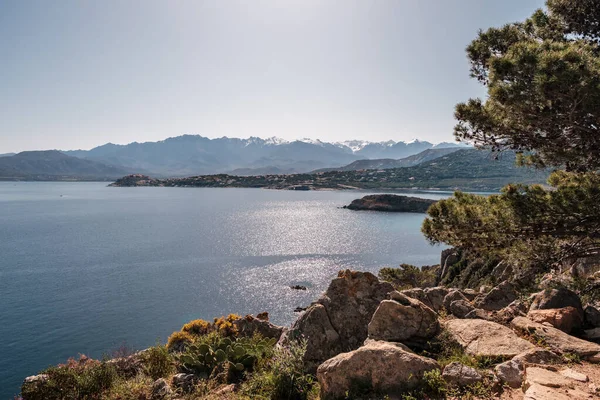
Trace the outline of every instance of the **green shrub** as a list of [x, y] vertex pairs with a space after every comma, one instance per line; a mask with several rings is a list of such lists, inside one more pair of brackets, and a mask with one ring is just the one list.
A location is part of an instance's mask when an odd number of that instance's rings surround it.
[[154, 380], [168, 376], [175, 371], [174, 360], [172, 356], [169, 352], [166, 346], [158, 344], [155, 346], [150, 348], [143, 352], [142, 356], [141, 356], [145, 374], [146, 374]]
[[435, 285], [436, 277], [436, 268], [428, 267], [419, 268], [408, 264], [403, 264], [398, 268], [384, 268], [379, 271], [379, 279], [390, 282], [397, 290], [401, 290], [419, 287], [429, 287]]
[[253, 398], [275, 400], [303, 400], [314, 399], [318, 397], [318, 385], [314, 377], [304, 372], [304, 355], [306, 351], [306, 341], [292, 341], [288, 348], [279, 348], [275, 349], [272, 359], [260, 370], [249, 376], [249, 378], [242, 386], [241, 392]]
[[181, 331], [177, 331], [170, 335], [167, 342], [167, 348], [171, 351], [181, 351], [190, 344], [194, 342], [194, 337], [190, 333]]

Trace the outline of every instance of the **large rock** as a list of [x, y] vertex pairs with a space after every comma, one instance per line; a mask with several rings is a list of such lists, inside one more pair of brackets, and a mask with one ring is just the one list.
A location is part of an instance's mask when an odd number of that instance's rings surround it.
[[431, 338], [439, 332], [440, 327], [436, 313], [428, 307], [418, 300], [405, 296], [397, 291], [390, 294], [391, 300], [383, 300], [375, 312], [371, 321], [368, 326], [368, 335], [369, 339], [382, 340], [396, 342], [411, 342], [420, 341]]
[[247, 314], [247, 316], [234, 321], [233, 323], [236, 328], [238, 333], [243, 336], [250, 337], [256, 334], [260, 334], [262, 336], [267, 338], [278, 339], [280, 338], [284, 329], [283, 327], [275, 325], [264, 319], [259, 319]]
[[340, 354], [333, 358], [326, 361], [318, 367], [317, 376], [320, 385], [322, 399], [329, 399], [343, 398], [358, 384], [367, 385], [380, 395], [395, 395], [416, 387], [420, 384], [424, 373], [439, 368], [438, 364], [434, 360], [408, 352], [391, 343], [373, 341], [369, 341], [366, 345], [354, 351]]
[[321, 304], [312, 304], [306, 311], [294, 324], [284, 339], [288, 339], [293, 340], [302, 338], [307, 340], [307, 347], [305, 355], [305, 360], [309, 366], [314, 368], [323, 361], [336, 355], [343, 351], [339, 335], [332, 325], [325, 307]]
[[282, 341], [304, 337], [307, 341], [307, 348], [305, 359], [309, 365], [316, 366], [325, 360], [334, 356], [342, 351], [347, 351], [360, 347], [368, 335], [367, 327], [375, 311], [382, 300], [386, 299], [388, 294], [394, 290], [390, 283], [380, 281], [373, 274], [347, 270], [340, 271], [337, 278], [332, 281], [323, 296], [314, 304], [309, 307], [305, 313], [301, 315], [288, 332], [282, 336]]
[[569, 335], [551, 326], [543, 325], [524, 317], [517, 317], [510, 323], [513, 327], [525, 333], [539, 338], [551, 349], [562, 354], [569, 353], [576, 354], [582, 358], [587, 358], [600, 353], [600, 345], [583, 340]]
[[460, 300], [464, 301], [468, 303], [470, 300], [459, 290], [455, 289], [453, 290], [452, 290], [444, 297], [442, 305], [446, 311], [449, 311], [451, 306], [452, 302]]
[[497, 312], [496, 313], [495, 318], [498, 322], [502, 323], [507, 324], [513, 319], [518, 316], [525, 316], [528, 311], [528, 306], [520, 300], [515, 300], [506, 307]]
[[445, 327], [455, 341], [463, 347], [466, 353], [475, 356], [482, 356], [512, 358], [516, 355], [535, 348], [533, 344], [517, 336], [511, 329], [494, 322], [477, 319], [454, 319], [446, 322]]
[[583, 322], [581, 314], [573, 307], [568, 307], [557, 309], [541, 309], [529, 311], [527, 317], [533, 321], [543, 324], [544, 323], [548, 323], [558, 329], [566, 333], [569, 333], [575, 329], [579, 329]]
[[584, 331], [584, 335], [585, 339], [596, 342], [600, 341], [600, 328], [593, 328], [595, 329], [586, 330]]
[[532, 300], [530, 310], [556, 309], [568, 307], [573, 307], [579, 312], [582, 317], [584, 315], [581, 301], [578, 295], [574, 292], [565, 288], [558, 289], [546, 289], [531, 296]]
[[539, 348], [535, 348], [535, 349], [527, 351], [516, 356], [512, 360], [519, 362], [523, 364], [534, 364], [543, 365], [558, 364], [562, 362], [562, 358], [556, 354], [546, 349]]
[[477, 383], [483, 381], [483, 377], [478, 371], [471, 367], [466, 366], [459, 362], [452, 362], [446, 366], [443, 370], [442, 376], [446, 382], [452, 385], [458, 386], [460, 387], [472, 385]]
[[151, 390], [150, 399], [153, 400], [165, 400], [170, 398], [173, 393], [172, 389], [164, 378], [160, 378], [153, 383]]
[[459, 318], [467, 318], [465, 317], [476, 309], [468, 301], [462, 300], [456, 300], [451, 303], [449, 309], [448, 308], [449, 313]]
[[517, 360], [513, 359], [497, 365], [495, 366], [494, 371], [496, 375], [500, 382], [507, 385], [512, 388], [517, 388], [521, 387], [524, 377], [525, 369], [523, 363]]
[[584, 312], [585, 316], [585, 323], [586, 323], [588, 327], [595, 328], [600, 327], [600, 312], [596, 307], [589, 305], [585, 308]]
[[544, 386], [558, 388], [562, 386], [566, 386], [570, 384], [569, 379], [558, 373], [544, 368], [536, 367], [527, 367], [526, 372], [525, 385], [529, 386], [533, 384], [538, 384]]
[[449, 293], [449, 289], [442, 287], [433, 287], [429, 288], [424, 289], [418, 288], [409, 289], [401, 291], [401, 293], [409, 297], [416, 299], [420, 301], [430, 308], [436, 312], [438, 312], [442, 309], [443, 305], [443, 300], [445, 296]]
[[517, 290], [513, 284], [506, 281], [493, 288], [493, 289], [486, 294], [477, 298], [474, 302], [475, 307], [489, 311], [497, 311], [506, 307], [517, 299]]

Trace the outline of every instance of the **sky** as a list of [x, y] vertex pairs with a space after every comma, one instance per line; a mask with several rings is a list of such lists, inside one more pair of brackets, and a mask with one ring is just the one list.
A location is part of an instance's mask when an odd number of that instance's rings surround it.
[[109, 142], [121, 144], [159, 140], [184, 134], [197, 134], [209, 137], [279, 137], [290, 140], [307, 137], [329, 141], [356, 139], [375, 141], [420, 139], [433, 142], [452, 141], [454, 105], [469, 98], [485, 96], [485, 90], [469, 77], [465, 48], [481, 29], [521, 20], [543, 5], [543, 0], [109, 0], [97, 1], [67, 0], [0, 0], [0, 153], [45, 149], [87, 149]]

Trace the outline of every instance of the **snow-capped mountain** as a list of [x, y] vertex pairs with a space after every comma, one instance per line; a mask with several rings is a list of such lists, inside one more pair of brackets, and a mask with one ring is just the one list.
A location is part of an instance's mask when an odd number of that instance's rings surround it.
[[136, 142], [125, 145], [106, 144], [87, 151], [82, 150], [64, 151], [69, 155], [123, 167], [129, 170], [145, 170], [156, 176], [185, 176], [203, 174], [225, 173], [238, 170], [250, 175], [253, 170], [264, 174], [269, 171], [306, 172], [321, 168], [340, 167], [361, 159], [371, 159], [386, 158], [398, 159], [413, 155], [430, 148], [440, 148], [457, 145], [447, 143], [436, 145], [428, 142], [415, 140], [407, 143], [390, 141], [384, 142], [373, 142], [358, 140], [331, 143], [315, 139], [288, 140], [275, 137], [266, 138], [252, 137], [244, 139], [226, 137], [211, 139], [197, 135], [184, 135], [155, 142], [140, 143]]

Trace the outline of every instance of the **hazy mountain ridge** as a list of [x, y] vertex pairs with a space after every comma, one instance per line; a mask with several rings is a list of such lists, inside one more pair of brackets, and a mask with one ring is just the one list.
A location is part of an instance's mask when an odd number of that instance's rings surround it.
[[70, 156], [56, 150], [48, 150], [46, 151], [28, 151], [19, 153], [15, 155], [0, 157], [0, 180], [59, 180], [68, 179], [91, 180], [111, 180], [131, 172], [131, 170], [102, 163]]
[[119, 166], [130, 170], [147, 171], [154, 176], [171, 177], [234, 172], [248, 175], [280, 171], [287, 173], [305, 173], [321, 168], [331, 168], [342, 167], [360, 159], [373, 158], [404, 158], [432, 148], [454, 147], [459, 148], [459, 144], [449, 143], [434, 144], [425, 141], [397, 142], [391, 141], [378, 143], [356, 140], [332, 143], [319, 140], [306, 139], [290, 141], [274, 137], [264, 139], [257, 137], [243, 139], [226, 137], [211, 139], [197, 135], [183, 135], [156, 142], [132, 143], [125, 145], [106, 144], [90, 150], [81, 150], [65, 151], [65, 154]]

